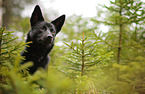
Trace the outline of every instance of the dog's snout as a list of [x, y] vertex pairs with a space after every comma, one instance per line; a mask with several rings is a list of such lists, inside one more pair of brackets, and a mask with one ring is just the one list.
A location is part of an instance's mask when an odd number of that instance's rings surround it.
[[47, 35], [47, 37], [48, 39], [52, 39], [53, 37], [51, 35]]

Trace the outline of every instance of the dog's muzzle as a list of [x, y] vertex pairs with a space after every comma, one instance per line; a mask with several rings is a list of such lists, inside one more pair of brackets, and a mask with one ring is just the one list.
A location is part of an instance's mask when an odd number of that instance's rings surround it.
[[46, 44], [44, 45], [52, 44], [53, 40], [53, 37], [51, 36], [45, 36], [47, 37], [38, 39], [39, 43]]

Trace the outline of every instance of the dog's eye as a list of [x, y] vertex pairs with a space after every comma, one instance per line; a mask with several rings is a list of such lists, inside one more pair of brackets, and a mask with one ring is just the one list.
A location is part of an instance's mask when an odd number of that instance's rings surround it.
[[52, 29], [49, 30], [53, 33], [54, 33], [56, 32]]
[[39, 27], [40, 30], [42, 31], [46, 31], [47, 28], [44, 26], [43, 27]]

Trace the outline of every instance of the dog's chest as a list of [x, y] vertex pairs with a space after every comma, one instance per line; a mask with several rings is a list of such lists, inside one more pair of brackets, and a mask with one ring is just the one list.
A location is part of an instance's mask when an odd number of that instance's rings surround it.
[[41, 56], [38, 60], [38, 62], [40, 62], [44, 60], [44, 56]]
[[41, 67], [45, 69], [47, 68], [49, 61], [50, 58], [48, 54], [47, 56], [33, 57], [32, 61], [34, 64], [34, 66], [39, 67]]

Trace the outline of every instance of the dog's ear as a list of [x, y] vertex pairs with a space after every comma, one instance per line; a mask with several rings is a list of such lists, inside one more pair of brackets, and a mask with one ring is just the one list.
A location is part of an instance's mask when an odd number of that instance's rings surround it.
[[44, 19], [42, 15], [41, 9], [40, 9], [39, 5], [36, 5], [34, 10], [32, 14], [30, 19], [31, 27], [35, 26], [37, 22], [45, 21], [44, 20]]
[[64, 23], [65, 19], [65, 15], [63, 15], [59, 17], [53, 21], [51, 23], [55, 26], [56, 30], [56, 34], [60, 31]]

